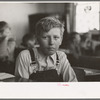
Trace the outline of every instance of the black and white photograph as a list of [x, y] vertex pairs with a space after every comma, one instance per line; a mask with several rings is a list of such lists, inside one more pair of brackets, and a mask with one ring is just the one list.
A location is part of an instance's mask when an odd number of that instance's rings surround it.
[[[95, 94], [93, 94], [100, 89], [99, 81], [100, 82], [100, 1], [93, 2], [95, 1], [81, 1], [83, 2], [77, 1], [37, 1], [8, 1], [2, 2], [0, 0], [0, 88], [4, 88], [7, 85], [6, 90], [0, 91], [2, 93], [2, 97], [7, 98], [5, 92], [11, 92], [15, 86], [15, 84], [19, 86], [15, 89], [17, 90], [23, 87], [25, 94], [18, 96], [21, 98], [38, 97], [40, 98], [43, 90], [46, 92], [49, 91], [48, 93], [49, 95], [45, 95], [47, 99], [51, 95], [50, 94], [57, 98], [57, 96], [62, 98], [66, 98], [66, 97], [70, 98], [77, 97], [100, 97], [98, 92]], [[36, 86], [34, 93], [36, 93], [35, 96], [33, 95], [29, 88], [34, 87]], [[89, 92], [84, 93], [84, 90], [88, 89], [89, 86]], [[12, 98], [16, 97], [17, 93], [13, 94]], [[25, 87], [27, 91], [30, 91], [28, 95], [26, 94]], [[17, 92], [21, 93], [22, 89], [18, 91]], [[95, 86], [97, 86], [98, 90], [96, 90]], [[61, 97], [60, 93], [64, 94]], [[68, 94], [67, 97], [65, 90]], [[82, 86], [79, 89], [78, 86]], [[53, 87], [56, 90], [52, 90]], [[58, 94], [57, 91], [61, 91]], [[42, 87], [38, 88], [40, 87], [42, 83]], [[38, 94], [38, 89], [40, 90]], [[68, 91], [71, 89], [70, 93]], [[77, 90], [78, 92], [74, 91]], [[7, 90], [10, 89], [12, 90]]]

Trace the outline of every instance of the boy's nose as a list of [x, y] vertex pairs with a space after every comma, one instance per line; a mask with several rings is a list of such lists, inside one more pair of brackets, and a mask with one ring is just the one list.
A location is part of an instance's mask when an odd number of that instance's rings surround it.
[[50, 45], [54, 44], [54, 39], [52, 38], [49, 39], [49, 43]]

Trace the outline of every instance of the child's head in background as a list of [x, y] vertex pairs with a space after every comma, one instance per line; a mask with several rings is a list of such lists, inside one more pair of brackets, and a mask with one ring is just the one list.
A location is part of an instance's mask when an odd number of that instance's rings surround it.
[[33, 48], [35, 44], [35, 38], [33, 34], [29, 33], [27, 34], [25, 34], [22, 39], [22, 45], [27, 48]]
[[57, 49], [58, 50], [60, 45], [61, 45], [63, 37], [64, 27], [64, 26], [57, 18], [53, 17], [44, 17], [46, 18], [42, 18], [36, 25], [36, 37], [39, 44], [40, 45], [39, 50], [44, 54], [48, 56], [53, 54], [56, 53]]
[[11, 34], [11, 29], [7, 22], [3, 21], [0, 21], [0, 39], [1, 41], [7, 37], [9, 37]]

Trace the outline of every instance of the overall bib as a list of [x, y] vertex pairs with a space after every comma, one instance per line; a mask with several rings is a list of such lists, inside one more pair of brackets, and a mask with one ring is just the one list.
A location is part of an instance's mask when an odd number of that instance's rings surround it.
[[[37, 82], [63, 82], [63, 79], [61, 75], [58, 75], [57, 70], [55, 69], [50, 69], [48, 70], [40, 71], [36, 71], [36, 73], [33, 72], [29, 77], [29, 79], [33, 80]], [[35, 58], [34, 51], [32, 49], [29, 49], [29, 50], [31, 57], [32, 62], [36, 61], [35, 60]], [[56, 55], [56, 66], [59, 64], [59, 60], [57, 52]]]

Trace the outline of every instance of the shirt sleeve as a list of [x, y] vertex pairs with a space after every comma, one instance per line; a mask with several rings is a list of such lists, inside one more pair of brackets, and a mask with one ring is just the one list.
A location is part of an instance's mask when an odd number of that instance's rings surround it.
[[61, 69], [61, 73], [63, 77], [63, 81], [66, 82], [77, 82], [77, 80], [76, 75], [69, 62], [65, 53], [62, 53], [60, 56], [60, 63]]
[[28, 52], [24, 51], [22, 51], [18, 56], [16, 60], [15, 71], [15, 76], [17, 76], [28, 79], [29, 77], [29, 73], [28, 69], [30, 69], [28, 67], [30, 63], [29, 61]]

